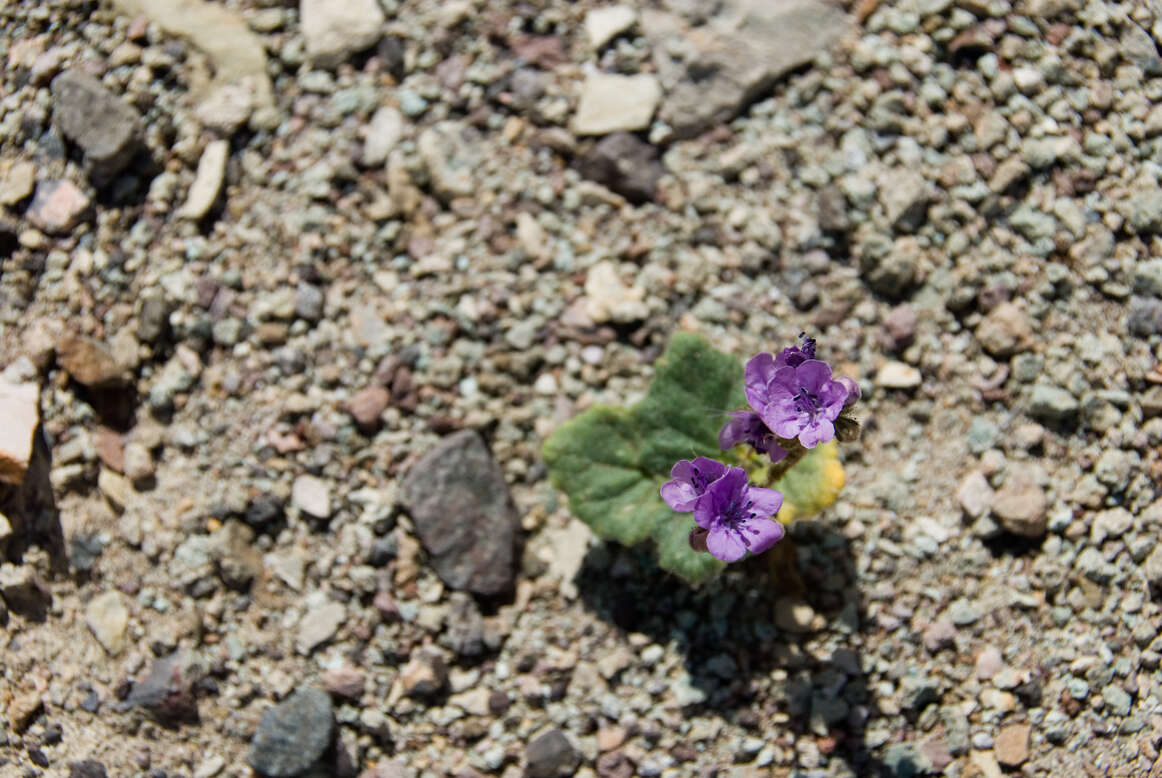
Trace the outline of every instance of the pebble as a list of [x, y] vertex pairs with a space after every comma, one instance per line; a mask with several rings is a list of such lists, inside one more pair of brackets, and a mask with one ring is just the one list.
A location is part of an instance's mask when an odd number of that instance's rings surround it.
[[17, 162], [11, 166], [0, 185], [0, 205], [11, 207], [16, 206], [31, 195], [35, 187], [36, 171], [35, 165], [30, 162]]
[[816, 611], [807, 603], [793, 598], [784, 597], [777, 600], [775, 604], [775, 623], [778, 628], [785, 631], [795, 633], [804, 633], [812, 631], [818, 628]]
[[649, 126], [661, 98], [661, 88], [655, 76], [644, 74], [630, 76], [595, 72], [588, 75], [584, 83], [577, 109], [572, 122], [572, 131], [578, 135], [602, 135], [620, 131], [634, 131], [644, 129]]
[[644, 290], [636, 286], [626, 286], [621, 280], [615, 264], [610, 261], [600, 261], [589, 269], [585, 284], [585, 310], [590, 319], [596, 323], [610, 322], [627, 323], [644, 319], [648, 314], [648, 308], [644, 301]]
[[332, 508], [329, 487], [326, 481], [308, 474], [297, 476], [293, 483], [291, 495], [292, 504], [304, 513], [318, 519], [330, 519], [332, 512]]
[[334, 728], [334, 715], [330, 698], [322, 689], [309, 688], [297, 691], [281, 703], [263, 712], [247, 755], [247, 762], [258, 774], [275, 778], [290, 778], [303, 775], [321, 758], [331, 742]]
[[324, 67], [335, 67], [352, 56], [375, 45], [383, 35], [386, 19], [378, 0], [300, 0], [299, 12], [302, 32], [308, 56], [312, 62]]
[[1020, 767], [1029, 757], [1029, 739], [1031, 727], [1027, 724], [1011, 724], [1001, 729], [995, 739], [994, 750], [997, 761], [1004, 767], [1013, 768]]
[[411, 514], [419, 539], [430, 555], [431, 564], [444, 583], [452, 588], [484, 595], [495, 595], [513, 588], [516, 571], [514, 543], [519, 522], [502, 470], [475, 431], [463, 430], [446, 437], [423, 455], [406, 474], [401, 487], [402, 501]]
[[367, 167], [374, 167], [384, 165], [390, 152], [395, 148], [403, 136], [405, 121], [400, 111], [391, 106], [382, 106], [374, 114], [367, 128], [360, 162]]
[[26, 214], [32, 224], [51, 234], [61, 234], [70, 232], [89, 215], [92, 200], [78, 187], [69, 180], [51, 180], [41, 182], [37, 185], [35, 194]]
[[354, 700], [358, 700], [362, 696], [366, 683], [366, 676], [363, 670], [350, 664], [344, 664], [327, 669], [324, 673], [322, 680], [324, 687], [330, 694]]
[[23, 482], [32, 460], [35, 433], [40, 421], [39, 414], [40, 387], [36, 382], [10, 383], [0, 378], [0, 417], [5, 421], [0, 427], [0, 483], [19, 485]]
[[110, 92], [101, 82], [77, 69], [69, 69], [56, 76], [51, 83], [53, 102], [53, 121], [64, 136], [78, 145], [84, 153], [85, 164], [94, 183], [101, 185], [106, 184], [126, 167], [141, 147], [142, 118], [135, 108]]
[[191, 186], [185, 203], [178, 212], [177, 216], [197, 221], [205, 217], [219, 196], [225, 176], [230, 147], [229, 140], [215, 140], [207, 144], [200, 158], [194, 182]]
[[39, 578], [29, 567], [5, 562], [0, 565], [0, 596], [9, 610], [35, 621], [42, 620], [51, 600], [51, 595]]
[[589, 40], [590, 47], [595, 51], [599, 50], [616, 37], [630, 29], [637, 21], [637, 12], [632, 8], [625, 5], [613, 5], [591, 9], [586, 14], [584, 22], [585, 31]]
[[124, 382], [124, 371], [106, 345], [87, 337], [69, 334], [62, 337], [56, 344], [57, 363], [78, 383], [90, 388], [103, 388]]
[[399, 676], [404, 694], [409, 697], [419, 699], [429, 699], [441, 692], [447, 686], [448, 678], [446, 665], [440, 657], [426, 652], [421, 652], [419, 656], [414, 657], [402, 669]]
[[338, 631], [339, 627], [347, 620], [347, 612], [345, 606], [341, 603], [331, 601], [308, 610], [299, 623], [296, 641], [296, 648], [302, 655], [308, 655], [316, 648], [331, 640]]
[[348, 400], [346, 407], [359, 429], [366, 433], [374, 433], [382, 423], [381, 416], [386, 409], [390, 400], [390, 393], [380, 385], [373, 385], [363, 389], [356, 393]]
[[928, 206], [932, 198], [931, 186], [921, 174], [913, 170], [893, 170], [885, 173], [880, 181], [879, 196], [890, 225], [897, 230], [905, 232], [915, 232], [927, 220]]
[[554, 728], [540, 735], [529, 742], [525, 751], [527, 778], [558, 778], [571, 775], [575, 772], [581, 757], [580, 753], [561, 730]]
[[90, 630], [108, 654], [112, 656], [118, 656], [127, 646], [126, 632], [129, 620], [129, 612], [120, 593], [114, 590], [109, 590], [93, 598], [85, 607], [85, 619]]
[[949, 619], [939, 619], [926, 628], [922, 636], [922, 641], [929, 652], [934, 653], [946, 648], [954, 646], [956, 637], [958, 633], [955, 625]]
[[911, 389], [919, 386], [922, 382], [921, 372], [915, 367], [899, 361], [888, 361], [881, 366], [875, 375], [875, 383], [879, 386], [889, 389]]
[[975, 673], [977, 678], [981, 680], [990, 680], [1000, 672], [1004, 667], [1004, 661], [999, 649], [994, 646], [986, 646], [977, 655], [975, 663]]
[[1028, 348], [1032, 342], [1032, 328], [1028, 317], [1020, 306], [1011, 302], [1004, 302], [992, 309], [979, 324], [976, 331], [976, 337], [986, 351], [998, 358], [1007, 358]]
[[604, 186], [634, 203], [640, 203], [654, 199], [659, 181], [665, 173], [658, 149], [629, 132], [615, 132], [606, 136], [582, 154], [577, 164], [578, 170], [583, 176]]
[[1021, 536], [1036, 539], [1042, 537], [1047, 530], [1048, 518], [1048, 500], [1035, 475], [1027, 468], [1016, 468], [1007, 475], [1004, 485], [997, 491], [993, 504], [993, 510], [1005, 530]]
[[73, 762], [69, 764], [69, 769], [68, 778], [107, 778], [107, 772], [104, 764], [94, 759], [86, 759], [79, 761]]
[[995, 498], [995, 493], [983, 472], [979, 470], [974, 470], [963, 479], [957, 491], [957, 499], [965, 513], [972, 518], [976, 518], [986, 515], [991, 508]]
[[216, 87], [195, 109], [195, 116], [202, 125], [225, 138], [230, 138], [242, 127], [247, 124], [255, 109], [255, 97], [251, 88], [245, 83], [228, 83]]
[[1067, 421], [1077, 416], [1080, 406], [1078, 400], [1068, 391], [1059, 387], [1038, 382], [1033, 388], [1031, 396], [1030, 413], [1036, 418], [1051, 422], [1058, 422]]

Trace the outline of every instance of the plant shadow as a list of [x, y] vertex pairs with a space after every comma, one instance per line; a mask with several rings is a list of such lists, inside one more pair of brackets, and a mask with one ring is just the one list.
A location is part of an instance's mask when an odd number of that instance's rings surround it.
[[685, 713], [718, 716], [753, 732], [754, 736], [793, 754], [797, 740], [812, 740], [819, 753], [819, 768], [828, 760], [841, 759], [856, 777], [892, 774], [865, 746], [865, 729], [877, 706], [864, 671], [861, 653], [864, 610], [851, 543], [822, 519], [795, 523], [788, 531], [802, 592], [798, 597], [771, 586], [768, 561], [763, 556], [731, 567], [717, 579], [695, 590], [657, 566], [650, 551], [642, 547], [628, 549], [612, 544], [591, 548], [575, 580], [582, 601], [591, 611], [620, 631], [642, 633], [658, 644], [672, 643], [683, 655], [690, 686], [678, 695]]

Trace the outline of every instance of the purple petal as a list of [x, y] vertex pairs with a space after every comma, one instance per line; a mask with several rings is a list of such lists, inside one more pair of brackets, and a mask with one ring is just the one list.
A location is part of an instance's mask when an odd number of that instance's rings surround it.
[[798, 436], [800, 443], [806, 448], [810, 449], [821, 443], [831, 440], [834, 436], [834, 425], [831, 421], [821, 417], [814, 417], [802, 430]]
[[711, 529], [707, 537], [707, 548], [712, 555], [722, 561], [727, 562], [737, 561], [746, 555], [747, 549], [738, 533], [723, 527]]
[[746, 442], [749, 424], [741, 415], [748, 412], [736, 412], [730, 414], [731, 418], [722, 428], [718, 437], [720, 448], [725, 451], [741, 443]]
[[756, 519], [747, 522], [740, 528], [749, 541], [749, 551], [753, 554], [761, 554], [770, 548], [784, 536], [784, 526], [776, 519]]
[[695, 505], [700, 496], [695, 490], [691, 483], [676, 480], [667, 482], [660, 487], [660, 495], [670, 508], [679, 513], [689, 512], [695, 509]]
[[809, 420], [809, 415], [801, 412], [798, 408], [793, 398], [788, 396], [771, 403], [767, 406], [763, 415], [763, 420], [777, 437], [790, 440], [797, 436], [805, 423]]
[[820, 360], [807, 360], [795, 368], [796, 376], [796, 383], [804, 389], [813, 394], [818, 394], [823, 386], [831, 380], [831, 368], [827, 363]]
[[706, 491], [698, 499], [694, 507], [695, 522], [702, 528], [710, 530], [721, 525], [724, 512], [734, 498], [745, 490], [747, 481], [746, 471], [738, 467], [730, 467], [726, 474], [708, 486]]
[[727, 466], [721, 462], [705, 457], [696, 457], [691, 464], [693, 469], [697, 469], [699, 474], [708, 484], [722, 477], [727, 472]]
[[841, 382], [832, 380], [826, 383], [821, 387], [818, 396], [822, 412], [827, 418], [834, 420], [845, 406], [848, 395], [847, 390]]
[[672, 479], [689, 482], [693, 474], [693, 464], [688, 460], [680, 460], [673, 465], [670, 475]]
[[858, 383], [849, 377], [845, 376], [838, 376], [835, 380], [843, 386], [847, 393], [844, 403], [844, 407], [849, 407], [860, 399], [861, 393]]
[[752, 510], [757, 517], [770, 517], [778, 512], [783, 502], [783, 495], [778, 490], [758, 487], [750, 487], [747, 491], [747, 499], [753, 503]]
[[771, 354], [763, 352], [751, 358], [747, 363], [745, 370], [745, 393], [749, 404], [757, 411], [766, 403], [766, 395], [767, 387], [773, 377], [777, 367]]

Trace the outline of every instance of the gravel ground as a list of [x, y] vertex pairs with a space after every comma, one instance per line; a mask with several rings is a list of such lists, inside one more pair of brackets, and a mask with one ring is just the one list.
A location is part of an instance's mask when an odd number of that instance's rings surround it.
[[[846, 9], [817, 0], [644, 0], [606, 7], [590, 0], [114, 0], [0, 0], [0, 545], [7, 555], [0, 571], [0, 776], [589, 776], [1162, 776], [1162, 550], [1162, 4], [1092, 0], [866, 0]], [[862, 383], [863, 443], [843, 449], [849, 482], [835, 507], [791, 529], [807, 594], [774, 590], [760, 563], [740, 565], [696, 592], [658, 571], [645, 551], [601, 545], [548, 484], [538, 446], [557, 425], [596, 402], [629, 403], [640, 397], [672, 332], [694, 330], [741, 360], [810, 332], [837, 369]]]

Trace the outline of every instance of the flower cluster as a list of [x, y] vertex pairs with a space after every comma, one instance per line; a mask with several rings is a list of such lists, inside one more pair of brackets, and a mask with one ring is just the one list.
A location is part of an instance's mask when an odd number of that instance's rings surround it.
[[[723, 451], [744, 443], [776, 464], [791, 465], [807, 450], [836, 437], [838, 424], [841, 436], [856, 423], [840, 414], [860, 397], [858, 385], [847, 377], [833, 378], [830, 365], [816, 358], [816, 342], [802, 334], [800, 344], [783, 350], [777, 357], [763, 352], [749, 360], [745, 369], [745, 393], [750, 409], [731, 412], [718, 437]], [[690, 536], [691, 546], [726, 562], [738, 561], [748, 554], [762, 554], [781, 539], [785, 531], [776, 517], [784, 498], [777, 490], [749, 485], [746, 470], [703, 457], [676, 462], [671, 472], [671, 480], [661, 487], [661, 496], [676, 512], [693, 512], [696, 526]]]

